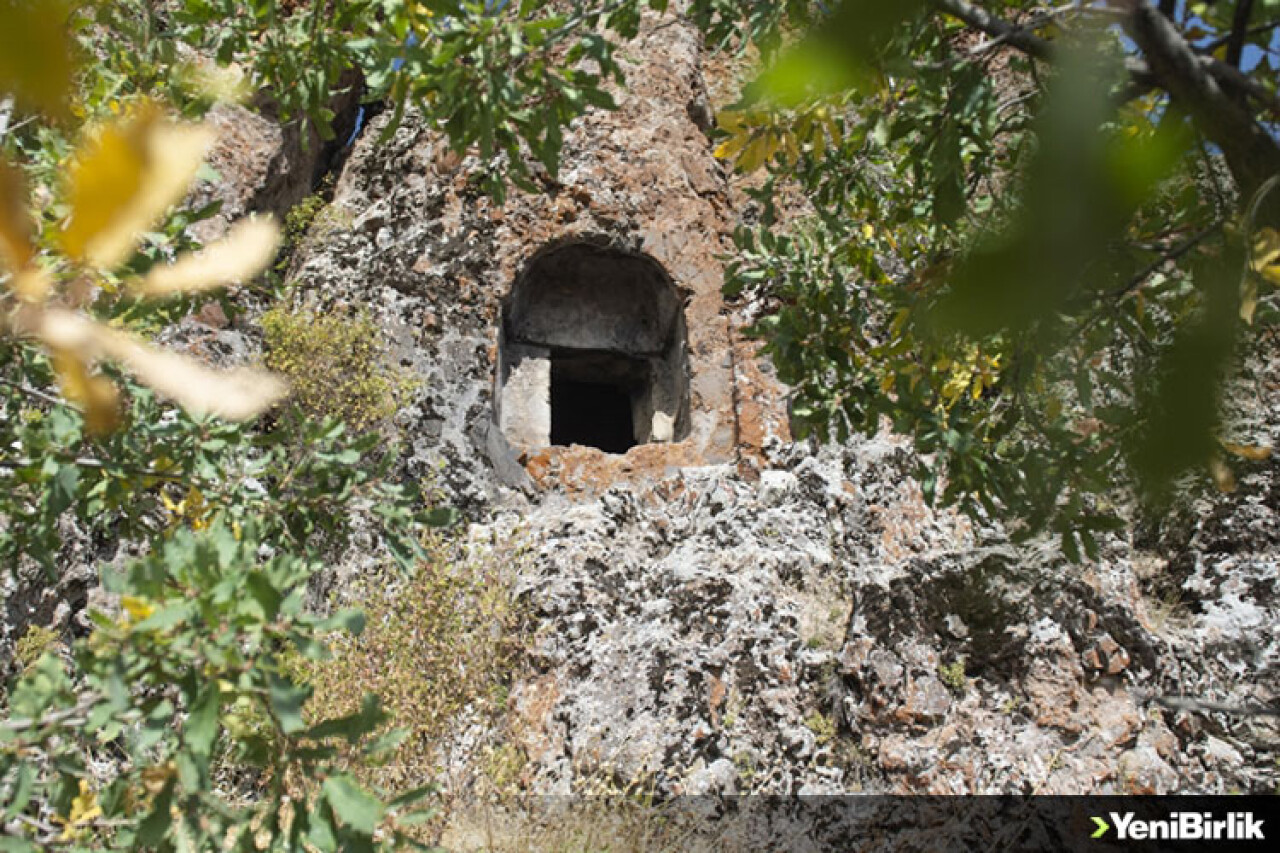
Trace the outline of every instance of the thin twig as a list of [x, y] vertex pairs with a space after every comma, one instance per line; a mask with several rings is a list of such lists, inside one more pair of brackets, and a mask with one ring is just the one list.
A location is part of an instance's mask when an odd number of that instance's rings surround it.
[[0, 384], [7, 386], [14, 389], [27, 396], [52, 405], [71, 405], [68, 401], [22, 384], [2, 377], [0, 377]]
[[[153, 478], [170, 482], [183, 483], [189, 482], [185, 477], [158, 471], [153, 471], [129, 466], [111, 465], [100, 460], [88, 457], [75, 457], [55, 456], [54, 458], [85, 468], [97, 470], [116, 470], [128, 475], [132, 476]], [[13, 459], [0, 458], [0, 468], [6, 468], [12, 470], [33, 466], [37, 464], [36, 460], [26, 457], [18, 457]]]
[[[1230, 39], [1232, 34], [1228, 33], [1196, 48], [1199, 53], [1210, 53], [1227, 43]], [[1246, 31], [1246, 36], [1253, 36], [1262, 34], [1269, 31], [1280, 27], [1280, 20], [1273, 20], [1268, 22], [1254, 26]]]
[[1207, 227], [1194, 235], [1186, 241], [1173, 249], [1163, 254], [1137, 274], [1124, 286], [1111, 294], [1114, 299], [1123, 299], [1140, 287], [1148, 278], [1166, 264], [1182, 257], [1222, 227], [1222, 220], [1217, 220]]
[[1243, 50], [1247, 35], [1249, 21], [1253, 10], [1253, 0], [1237, 0], [1233, 22], [1228, 41], [1225, 60], [1229, 65], [1238, 68], [1240, 64]]
[[1036, 35], [1026, 28], [1012, 24], [964, 0], [932, 0], [931, 4], [938, 10], [950, 15], [1002, 42], [1038, 59], [1045, 60], [1049, 59], [1053, 51], [1050, 42]]
[[83, 698], [73, 707], [48, 713], [37, 719], [11, 719], [0, 723], [7, 730], [13, 732], [20, 732], [60, 724], [70, 723], [74, 727], [83, 725], [85, 716], [92, 707], [102, 698], [96, 695], [91, 695]]

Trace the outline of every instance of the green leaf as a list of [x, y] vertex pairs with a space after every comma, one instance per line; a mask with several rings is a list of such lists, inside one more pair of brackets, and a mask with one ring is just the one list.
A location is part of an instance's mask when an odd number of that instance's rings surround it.
[[382, 711], [377, 696], [373, 694], [364, 694], [360, 711], [346, 716], [323, 721], [305, 732], [302, 737], [313, 740], [322, 740], [330, 737], [341, 736], [353, 743], [373, 730], [386, 719], [385, 715]]
[[363, 752], [372, 759], [386, 760], [411, 734], [408, 728], [396, 728], [388, 731], [374, 739], [364, 748]]
[[401, 809], [405, 807], [421, 801], [439, 790], [438, 786], [434, 784], [429, 784], [411, 790], [396, 797], [387, 804], [389, 809]]
[[134, 742], [134, 747], [139, 751], [149, 749], [174, 730], [174, 706], [169, 700], [163, 699], [146, 715], [142, 726]]
[[327, 802], [320, 801], [310, 815], [307, 839], [312, 844], [322, 853], [330, 853], [339, 849], [339, 843], [334, 831], [333, 822], [333, 811]]
[[172, 820], [170, 809], [173, 797], [174, 781], [171, 779], [156, 797], [151, 811], [139, 824], [136, 840], [138, 847], [147, 848], [156, 848], [160, 847], [170, 828]]
[[245, 585], [249, 593], [262, 609], [264, 620], [269, 621], [275, 620], [284, 597], [263, 572], [259, 571], [252, 571], [245, 580]]
[[305, 729], [306, 725], [302, 715], [302, 708], [313, 692], [309, 686], [300, 686], [273, 673], [269, 676], [269, 697], [272, 710], [285, 734], [294, 734]]
[[349, 777], [345, 775], [335, 775], [326, 779], [322, 787], [323, 793], [341, 822], [359, 832], [370, 835], [374, 832], [381, 820], [384, 810], [384, 804], [371, 794], [364, 790]]
[[35, 782], [35, 770], [31, 764], [25, 762], [18, 764], [17, 777], [13, 788], [12, 797], [8, 805], [2, 814], [6, 820], [10, 819], [24, 811], [31, 798]]
[[133, 626], [135, 632], [165, 631], [175, 627], [185, 621], [193, 613], [191, 603], [183, 602], [165, 607]]
[[219, 712], [221, 705], [221, 692], [216, 679], [210, 679], [193, 704], [184, 727], [184, 737], [187, 745], [197, 756], [208, 757], [211, 753], [213, 744], [218, 732]]
[[46, 508], [51, 517], [56, 517], [72, 505], [76, 495], [80, 474], [79, 467], [72, 463], [59, 465], [51, 459], [46, 462], [46, 467], [52, 465], [56, 467], [56, 471], [49, 481]]
[[455, 525], [461, 517], [459, 512], [456, 508], [448, 507], [442, 508], [434, 508], [426, 512], [424, 516], [425, 523], [432, 527], [445, 528]]
[[358, 635], [363, 632], [365, 625], [365, 617], [363, 611], [356, 609], [345, 609], [333, 615], [316, 623], [315, 630], [321, 633], [339, 630], [344, 630], [354, 635]]
[[304, 657], [310, 660], [320, 661], [331, 660], [333, 656], [331, 651], [324, 643], [309, 635], [298, 631], [290, 631], [289, 637], [297, 651]]

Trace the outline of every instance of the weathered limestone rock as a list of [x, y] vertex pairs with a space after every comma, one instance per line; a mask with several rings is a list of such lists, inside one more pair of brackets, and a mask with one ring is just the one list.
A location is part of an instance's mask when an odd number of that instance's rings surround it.
[[[375, 141], [386, 117], [380, 117], [360, 140], [336, 187], [332, 214], [291, 271], [310, 299], [326, 305], [356, 304], [373, 309], [396, 338], [396, 356], [416, 367], [424, 380], [424, 397], [399, 419], [405, 435], [439, 434], [439, 440], [418, 445], [424, 471], [442, 460], [445, 485], [464, 506], [487, 504], [500, 487], [490, 472], [512, 466], [494, 457], [494, 448], [524, 459], [525, 476], [540, 487], [594, 495], [621, 479], [642, 480], [681, 466], [733, 463], [738, 433], [735, 399], [739, 394], [734, 337], [721, 297], [722, 273], [717, 255], [725, 251], [732, 220], [725, 183], [702, 130], [690, 118], [689, 106], [701, 96], [698, 35], [692, 28], [678, 23], [644, 35], [628, 50], [643, 63], [624, 63], [630, 77], [616, 112], [593, 112], [574, 123], [566, 138], [561, 175], [536, 195], [513, 191], [503, 206], [478, 193], [466, 178], [471, 161], [458, 161], [412, 114], [385, 145]], [[623, 454], [607, 454], [591, 447], [537, 447], [547, 428], [542, 414], [503, 432], [495, 408], [495, 387], [505, 384], [499, 349], [504, 300], [538, 259], [575, 244], [655, 266], [674, 288], [651, 320], [655, 331], [669, 326], [673, 310], [682, 314], [686, 342], [668, 368], [667, 396], [688, 397], [687, 414], [665, 400], [637, 406], [636, 431], [649, 440]], [[601, 349], [611, 342], [584, 330], [578, 340], [546, 339], [549, 331], [518, 317], [514, 343]], [[654, 342], [631, 334], [622, 351], [649, 349]], [[624, 287], [616, 274], [600, 287]], [[528, 394], [530, 387], [516, 385], [513, 395]], [[670, 441], [654, 440], [669, 431]]]
[[325, 174], [355, 128], [364, 84], [358, 74], [348, 74], [329, 106], [336, 116], [333, 122], [334, 140], [326, 142], [304, 117], [284, 124], [272, 117], [277, 113], [265, 93], [250, 107], [226, 103], [215, 105], [206, 117], [217, 133], [216, 143], [206, 159], [221, 177], [217, 183], [203, 185], [189, 202], [197, 207], [216, 200], [223, 204], [216, 215], [193, 226], [193, 234], [206, 245], [221, 236], [233, 222], [251, 213], [272, 213], [279, 217], [315, 190], [316, 182]]

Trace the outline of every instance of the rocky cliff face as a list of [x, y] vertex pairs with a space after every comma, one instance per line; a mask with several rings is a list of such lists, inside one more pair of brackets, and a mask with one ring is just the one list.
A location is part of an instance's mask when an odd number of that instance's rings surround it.
[[[1273, 791], [1279, 780], [1275, 717], [1238, 712], [1277, 705], [1280, 478], [1274, 460], [1243, 479], [1236, 495], [1190, 499], [1175, 518], [1111, 539], [1098, 563], [1071, 567], [1049, 547], [1014, 549], [999, 532], [926, 508], [911, 477], [912, 450], [889, 435], [824, 449], [790, 442], [782, 390], [737, 331], [744, 307], [722, 304], [718, 258], [735, 218], [726, 178], [710, 155], [698, 40], [693, 30], [668, 20], [635, 43], [620, 111], [588, 115], [567, 136], [563, 173], [538, 195], [517, 193], [498, 206], [468, 183], [469, 166], [413, 115], [383, 144], [381, 118], [365, 131], [341, 173], [332, 207], [319, 217], [291, 270], [303, 299], [321, 307], [352, 306], [370, 310], [393, 343], [393, 356], [422, 382], [417, 397], [394, 418], [406, 452], [403, 473], [438, 485], [471, 519], [468, 537], [478, 549], [494, 539], [525, 542], [530, 552], [517, 580], [534, 639], [527, 670], [517, 676], [505, 725], [460, 731], [450, 759], [462, 781], [478, 745], [505, 742], [524, 757], [520, 785], [535, 792], [574, 792], [592, 779], [649, 780], [663, 793]], [[577, 242], [646, 256], [660, 264], [681, 297], [688, 336], [690, 425], [688, 437], [611, 455], [589, 447], [515, 449], [497, 426], [493, 404], [503, 301], [531, 259], [547, 249]], [[1256, 362], [1243, 406], [1272, 444], [1280, 410], [1280, 359]], [[1258, 352], [1277, 353], [1275, 339], [1258, 342]], [[1185, 695], [1212, 705], [1169, 701]]]

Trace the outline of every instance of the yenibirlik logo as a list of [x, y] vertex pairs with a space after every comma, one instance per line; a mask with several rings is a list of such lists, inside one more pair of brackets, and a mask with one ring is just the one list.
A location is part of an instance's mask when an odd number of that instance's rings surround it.
[[[1226, 840], [1237, 841], [1266, 840], [1263, 831], [1264, 821], [1247, 812], [1231, 812], [1223, 818], [1215, 818], [1212, 812], [1171, 812], [1166, 820], [1139, 819], [1131, 812], [1126, 813], [1108, 812], [1110, 819], [1114, 824], [1114, 837], [1118, 840]], [[1091, 818], [1097, 828], [1090, 837], [1096, 839], [1107, 836], [1112, 827], [1105, 819], [1096, 816]]]

